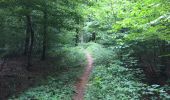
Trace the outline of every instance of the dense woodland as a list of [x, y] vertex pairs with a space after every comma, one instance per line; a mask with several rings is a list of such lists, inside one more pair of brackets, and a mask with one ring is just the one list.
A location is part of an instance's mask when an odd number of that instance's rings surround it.
[[93, 68], [87, 84], [83, 96], [84, 100], [170, 100], [170, 0], [0, 0], [0, 100], [72, 100], [76, 93], [75, 85], [80, 79], [86, 66], [89, 61], [85, 58], [89, 59], [85, 55], [87, 51], [93, 57]]

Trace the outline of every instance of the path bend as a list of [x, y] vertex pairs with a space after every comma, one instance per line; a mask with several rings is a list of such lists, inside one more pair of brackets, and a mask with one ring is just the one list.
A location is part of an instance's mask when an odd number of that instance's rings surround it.
[[87, 82], [88, 84], [89, 77], [93, 67], [93, 59], [91, 54], [87, 51], [85, 51], [86, 58], [87, 60], [87, 64], [83, 73], [83, 74], [76, 83], [75, 88], [76, 86], [76, 92], [74, 96], [73, 95], [73, 100], [83, 100], [84, 96], [85, 89]]

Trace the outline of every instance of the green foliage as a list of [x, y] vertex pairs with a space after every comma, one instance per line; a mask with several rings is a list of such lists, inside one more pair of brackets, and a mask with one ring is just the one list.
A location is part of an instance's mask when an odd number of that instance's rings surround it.
[[92, 43], [82, 44], [82, 45], [87, 51], [91, 52], [92, 55], [94, 59], [94, 64], [98, 65], [99, 64], [106, 64], [107, 66], [107, 64], [112, 62], [112, 57], [113, 59], [114, 54], [112, 50], [112, 49], [103, 48], [105, 47], [101, 45], [96, 43], [90, 42]]
[[[166, 92], [167, 91], [169, 86], [165, 87], [156, 87], [145, 84], [141, 81], [145, 80], [146, 76], [144, 74], [143, 70], [142, 70], [137, 66], [138, 62], [134, 56], [131, 56], [135, 53], [134, 52], [131, 47], [132, 46], [124, 46], [120, 47], [116, 46], [111, 48], [104, 48], [104, 47], [97, 44], [91, 43], [89, 43], [83, 46], [86, 48], [90, 51], [93, 56], [95, 60], [95, 65], [88, 85], [87, 88], [85, 96], [85, 100], [121, 100], [119, 99], [127, 100], [132, 99], [130, 100], [145, 99], [152, 99], [154, 100], [160, 98], [166, 100], [170, 97], [169, 96]], [[129, 54], [126, 54], [128, 50]], [[119, 60], [117, 59], [121, 59], [121, 61]], [[147, 61], [150, 62], [152, 61]]]
[[[84, 51], [88, 51], [93, 55], [95, 68], [87, 92], [86, 99], [93, 100], [104, 99], [108, 100], [113, 99], [140, 99], [146, 96], [150, 99], [169, 98], [165, 92], [161, 92], [163, 87], [150, 86], [146, 87], [139, 80], [143, 78], [143, 73], [139, 68], [145, 70], [145, 75], [156, 75], [149, 78], [151, 79], [157, 75], [152, 73], [156, 72], [159, 77], [168, 77], [169, 66], [170, 32], [170, 0], [85, 0], [87, 1], [79, 0], [0, 0], [0, 32], [1, 30], [0, 39], [0, 56], [11, 55], [18, 55], [23, 53], [25, 47], [26, 49], [27, 34], [31, 35], [27, 28], [30, 28], [26, 19], [27, 16], [30, 16], [33, 32], [35, 36], [33, 39], [29, 36], [29, 41], [34, 39], [33, 53], [36, 57], [42, 51], [47, 51], [50, 56], [59, 58], [59, 67], [75, 68], [86, 65], [86, 59], [84, 56]], [[48, 84], [50, 85], [45, 85], [28, 90], [25, 94], [21, 95], [21, 99], [70, 99], [69, 97], [72, 93], [71, 85], [64, 85], [66, 81], [70, 82], [69, 78], [73, 78], [74, 77], [73, 73], [66, 73], [62, 80], [58, 77], [49, 77]], [[89, 41], [94, 31], [96, 35], [96, 43], [83, 43]], [[76, 43], [80, 45], [76, 47], [71, 47], [76, 44]], [[81, 40], [81, 44], [76, 42]], [[138, 80], [135, 76], [140, 76]], [[56, 87], [59, 86], [58, 89], [50, 87]], [[45, 46], [47, 50], [43, 50]], [[60, 96], [61, 89], [63, 91]], [[146, 93], [142, 94], [144, 90]], [[73, 75], [72, 77], [67, 74]]]
[[129, 100], [129, 99], [133, 100], [140, 99], [141, 97], [140, 92], [143, 85], [143, 84], [136, 80], [136, 79], [134, 76], [134, 75], [133, 71], [123, 67], [117, 64], [111, 64], [110, 66], [106, 66], [102, 65], [99, 66], [95, 66], [92, 77], [91, 76], [90, 82], [88, 86], [88, 87], [85, 98], [87, 99], [85, 100], [100, 100], [98, 99], [105, 100]]
[[116, 50], [113, 51], [112, 49], [106, 48], [98, 44], [93, 43], [89, 43], [91, 44], [87, 44], [83, 46], [87, 48], [87, 50], [91, 51], [92, 54], [94, 59], [95, 59], [95, 64], [90, 81], [87, 88], [85, 96], [85, 100], [117, 100], [121, 99], [126, 100], [130, 99], [134, 100], [139, 99], [142, 97], [141, 92], [144, 85], [144, 84], [140, 82], [140, 80], [135, 77], [136, 74], [140, 74], [141, 76], [141, 70], [139, 69], [137, 70], [126, 68], [121, 65], [124, 63], [119, 60], [117, 60], [117, 54], [115, 54], [115, 52]]
[[74, 91], [74, 86], [78, 78], [81, 76], [83, 69], [87, 62], [86, 61], [85, 55], [83, 51], [84, 51], [84, 49], [80, 47], [67, 47], [67, 46], [59, 49], [55, 49], [55, 51], [53, 51], [49, 52], [51, 57], [52, 57], [56, 58], [57, 56], [56, 62], [51, 62], [52, 66], [54, 67], [52, 72], [47, 76], [42, 78], [41, 77], [37, 80], [40, 82], [36, 84], [39, 84], [35, 86], [31, 88], [30, 88], [22, 93], [19, 94], [12, 97], [8, 100], [14, 100], [12, 99], [21, 100], [30, 100], [34, 99], [39, 100], [71, 100], [75, 90]]
[[[34, 31], [35, 36], [34, 39], [34, 47], [33, 47], [35, 54], [40, 53], [43, 44], [42, 41], [44, 41], [44, 25], [46, 25], [47, 34], [46, 38], [47, 44], [46, 42], [47, 47], [54, 47], [54, 45], [61, 43], [74, 44], [74, 41], [72, 41], [74, 39], [75, 31], [76, 30], [74, 30], [77, 26], [82, 24], [83, 20], [81, 13], [82, 13], [81, 9], [79, 9], [82, 4], [83, 6], [83, 2], [80, 0], [73, 1], [73, 0], [69, 1], [65, 1], [45, 0], [23, 0], [25, 1], [18, 0], [8, 0], [4, 1], [1, 0], [0, 3], [1, 7], [0, 12], [1, 17], [0, 18], [0, 29], [2, 33], [0, 35], [0, 48], [8, 48], [10, 54], [12, 52], [22, 53], [24, 52], [26, 37], [26, 31], [27, 23], [26, 16], [30, 16], [32, 20], [32, 27]], [[46, 18], [44, 18], [44, 13], [46, 13]], [[77, 20], [81, 22], [77, 24]], [[58, 34], [60, 34], [59, 38]], [[70, 41], [66, 41], [66, 40], [70, 40]], [[60, 36], [63, 35], [62, 37]]]
[[144, 88], [143, 89], [143, 94], [142, 92], [143, 96], [143, 97], [150, 98], [152, 100], [159, 99], [166, 100], [170, 99], [170, 95], [165, 91], [169, 90], [169, 86], [165, 86], [161, 87], [160, 85], [155, 85], [157, 84], [149, 86], [148, 86]]
[[80, 47], [69, 47], [65, 46], [67, 47], [63, 47], [59, 49], [55, 49], [51, 51], [49, 55], [53, 57], [57, 57], [61, 60], [60, 61], [59, 65], [65, 67], [74, 67], [85, 66], [86, 62], [86, 60], [85, 55], [83, 51], [84, 51], [84, 49]]
[[45, 79], [39, 81], [42, 83], [39, 83], [40, 85], [30, 88], [24, 92], [17, 96], [14, 96], [9, 99], [10, 100], [72, 100], [72, 96], [74, 93], [74, 85], [76, 80], [79, 76], [81, 74], [82, 68], [83, 67], [78, 67], [80, 68], [73, 68], [69, 69], [66, 71], [62, 73], [57, 71], [59, 73], [51, 73], [51, 75], [46, 77]]

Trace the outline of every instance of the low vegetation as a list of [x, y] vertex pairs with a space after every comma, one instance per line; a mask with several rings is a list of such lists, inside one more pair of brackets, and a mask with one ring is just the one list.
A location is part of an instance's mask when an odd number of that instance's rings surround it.
[[[151, 85], [151, 86], [144, 82], [145, 78], [146, 79], [144, 74], [142, 70], [138, 68], [134, 68], [136, 64], [133, 64], [132, 68], [131, 66], [127, 66], [124, 64], [129, 64], [129, 59], [123, 60], [125, 61], [115, 60], [119, 58], [118, 57], [116, 51], [118, 50], [112, 50], [109, 48], [105, 48], [100, 45], [96, 44], [91, 45], [87, 48], [92, 52], [94, 58], [96, 58], [93, 72], [86, 90], [85, 100], [100, 100], [98, 99], [105, 100], [127, 100], [131, 99], [132, 100], [145, 99], [149, 99], [156, 100], [162, 98], [160, 99], [166, 100], [170, 99], [170, 95], [168, 95], [167, 90], [169, 90], [166, 86], [162, 87], [159, 85], [155, 84]], [[99, 63], [97, 62], [107, 62], [105, 63]], [[115, 56], [106, 55], [111, 54]], [[105, 54], [103, 55], [97, 55], [99, 54]]]

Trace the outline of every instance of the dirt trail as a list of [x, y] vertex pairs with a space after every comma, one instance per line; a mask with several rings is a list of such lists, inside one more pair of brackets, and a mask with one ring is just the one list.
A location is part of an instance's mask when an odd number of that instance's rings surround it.
[[83, 100], [85, 89], [87, 82], [88, 84], [88, 79], [92, 70], [93, 64], [93, 59], [91, 55], [91, 54], [86, 51], [85, 50], [85, 54], [87, 59], [87, 65], [82, 76], [80, 78], [76, 84], [76, 92], [73, 98], [73, 100]]

